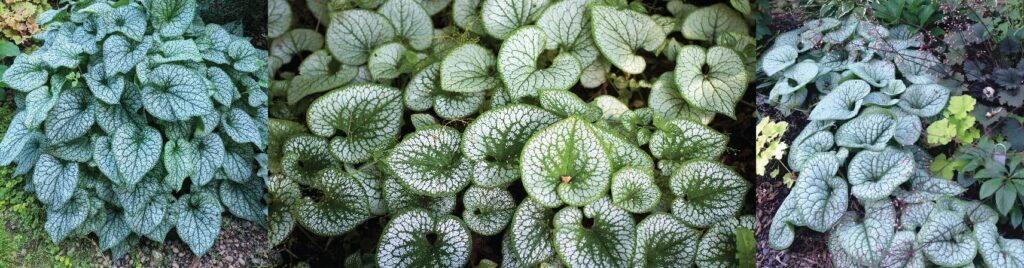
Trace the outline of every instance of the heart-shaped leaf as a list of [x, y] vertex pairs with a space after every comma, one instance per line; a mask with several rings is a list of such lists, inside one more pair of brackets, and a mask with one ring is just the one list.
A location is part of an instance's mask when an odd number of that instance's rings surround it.
[[473, 186], [467, 189], [463, 195], [463, 204], [465, 208], [462, 215], [465, 220], [468, 227], [475, 232], [482, 235], [494, 235], [503, 231], [511, 218], [515, 209], [515, 201], [509, 191], [498, 188], [482, 188]]
[[665, 34], [657, 23], [650, 17], [642, 13], [627, 9], [618, 9], [614, 7], [598, 5], [594, 5], [589, 8], [590, 17], [599, 19], [591, 20], [591, 28], [593, 32], [594, 42], [601, 54], [611, 63], [624, 72], [632, 74], [639, 74], [647, 67], [644, 57], [634, 54], [638, 50], [654, 51], [665, 41]]
[[632, 213], [647, 213], [659, 203], [661, 197], [661, 193], [654, 181], [652, 175], [641, 169], [637, 168], [625, 168], [616, 172], [611, 179], [611, 196], [613, 204], [623, 209]]
[[672, 206], [672, 212], [688, 225], [698, 227], [708, 227], [715, 223], [734, 216], [742, 207], [744, 198], [751, 184], [734, 171], [721, 163], [704, 160], [693, 160], [681, 164], [677, 170], [673, 171], [670, 183], [670, 189], [677, 198]]
[[898, 122], [896, 116], [891, 112], [884, 110], [872, 110], [864, 113], [840, 126], [835, 135], [835, 139], [836, 145], [849, 148], [861, 148], [876, 151], [883, 150], [894, 135]]
[[179, 213], [176, 228], [178, 236], [188, 245], [192, 252], [198, 256], [202, 256], [212, 247], [220, 232], [222, 208], [219, 201], [214, 195], [204, 192], [180, 196], [174, 205]]
[[853, 157], [849, 164], [848, 173], [848, 179], [852, 188], [851, 193], [860, 200], [875, 200], [882, 199], [888, 196], [901, 184], [909, 180], [913, 172], [914, 163], [913, 156], [906, 152], [891, 147], [887, 147], [880, 151], [862, 151]]
[[476, 44], [465, 44], [454, 49], [445, 56], [441, 64], [440, 77], [440, 83], [441, 89], [447, 91], [464, 93], [486, 91], [498, 85], [499, 81], [494, 77], [495, 65], [495, 58], [491, 51], [483, 47]]
[[147, 0], [148, 12], [154, 28], [158, 29], [160, 34], [165, 37], [174, 37], [183, 35], [197, 15], [197, 4], [195, 0]]
[[687, 226], [673, 215], [661, 213], [649, 215], [636, 226], [636, 247], [634, 261], [635, 267], [689, 267], [693, 265], [696, 249], [693, 245], [699, 244], [701, 233], [697, 230]]
[[431, 44], [433, 36], [433, 24], [430, 16], [417, 0], [389, 0], [379, 7], [377, 11], [391, 22], [395, 29], [395, 35], [405, 40], [406, 43], [415, 50], [423, 50], [428, 48]]
[[555, 252], [553, 241], [553, 233], [554, 227], [551, 223], [555, 213], [550, 209], [546, 208], [532, 199], [527, 198], [520, 203], [513, 216], [510, 228], [510, 238], [512, 245], [512, 250], [518, 258], [518, 260], [524, 264], [535, 264], [540, 263], [554, 256]]
[[373, 49], [394, 39], [396, 32], [390, 21], [385, 17], [376, 12], [359, 9], [353, 9], [332, 14], [326, 34], [326, 44], [332, 55], [341, 62], [352, 65], [361, 65], [365, 63]]
[[905, 91], [901, 96], [899, 106], [908, 113], [922, 117], [928, 117], [936, 115], [945, 108], [949, 97], [949, 90], [942, 86], [937, 84], [915, 84], [907, 87]]
[[162, 143], [162, 136], [159, 131], [152, 127], [147, 126], [141, 127], [130, 125], [124, 125], [115, 133], [111, 142], [111, 148], [114, 154], [113, 157], [116, 163], [118, 172], [123, 183], [129, 185], [133, 185], [142, 179], [142, 177], [154, 167], [160, 159]]
[[480, 14], [482, 21], [482, 25], [488, 34], [498, 39], [504, 39], [511, 35], [513, 31], [536, 20], [547, 6], [547, 0], [483, 0], [480, 10]]
[[415, 209], [401, 214], [392, 219], [384, 230], [377, 251], [377, 266], [382, 267], [460, 267], [465, 265], [469, 258], [471, 247], [471, 235], [464, 223], [454, 216], [432, 214], [424, 210]]
[[307, 112], [307, 120], [310, 131], [316, 135], [324, 137], [332, 137], [330, 146], [332, 154], [342, 162], [353, 163], [365, 161], [376, 152], [384, 149], [397, 140], [402, 111], [401, 92], [397, 89], [385, 86], [372, 84], [360, 84], [345, 87], [332, 91], [316, 99], [310, 106]]
[[[554, 217], [554, 245], [560, 259], [570, 267], [631, 267], [635, 236], [633, 219], [626, 211], [614, 206], [608, 198], [603, 198], [580, 209], [575, 207], [566, 207], [559, 211]], [[590, 226], [583, 226], [584, 217], [593, 222]]]
[[674, 74], [670, 72], [666, 72], [659, 77], [652, 87], [648, 102], [649, 106], [654, 110], [666, 118], [686, 118], [706, 124], [710, 122], [714, 117], [714, 113], [701, 110], [694, 107], [686, 102], [681, 93], [675, 84]]
[[575, 206], [583, 206], [591, 203], [603, 196], [607, 191], [612, 170], [609, 154], [603, 146], [591, 124], [576, 117], [570, 117], [545, 128], [533, 135], [524, 146], [521, 158], [521, 171], [523, 184], [530, 197], [547, 207], [557, 207], [564, 203]]
[[516, 104], [490, 110], [478, 117], [467, 126], [463, 135], [462, 151], [467, 159], [474, 162], [474, 172], [473, 180], [474, 184], [484, 187], [495, 187], [511, 183], [519, 177], [519, 167], [520, 153], [528, 138], [541, 129], [559, 120], [556, 115], [536, 107], [522, 104]]
[[742, 15], [723, 3], [713, 5], [700, 8], [687, 15], [682, 25], [681, 32], [686, 39], [707, 41], [712, 40], [721, 35], [728, 33], [736, 33], [744, 35], [748, 35], [749, 29]]
[[449, 127], [440, 127], [415, 132], [394, 147], [388, 157], [388, 164], [395, 175], [399, 177], [402, 184], [418, 194], [432, 196], [443, 196], [452, 195], [460, 191], [467, 186], [472, 175], [472, 163], [462, 156], [460, 149], [461, 143], [461, 137], [458, 131]]
[[864, 97], [866, 97], [871, 89], [868, 83], [862, 80], [847, 80], [838, 86], [822, 98], [808, 116], [809, 120], [844, 120], [852, 118], [856, 116], [863, 102]]
[[[577, 58], [571, 54], [565, 53], [559, 53], [555, 58], [548, 58], [544, 53], [548, 40], [547, 34], [540, 28], [535, 26], [525, 26], [511, 33], [503, 43], [497, 59], [501, 64], [497, 65], [498, 72], [511, 96], [516, 99], [528, 96], [537, 96], [536, 89], [553, 89], [564, 90], [573, 86], [578, 79], [583, 67]], [[545, 61], [551, 61], [544, 66], [538, 64]]]
[[190, 119], [191, 117], [203, 115], [213, 111], [213, 105], [206, 88], [201, 84], [204, 79], [193, 70], [179, 65], [165, 64], [153, 69], [142, 89], [142, 95], [144, 106], [150, 114], [162, 120], [169, 121], [180, 121]]
[[322, 198], [316, 199], [306, 196], [299, 199], [295, 205], [294, 211], [296, 219], [304, 228], [316, 234], [324, 236], [334, 236], [346, 233], [357, 225], [370, 218], [369, 205], [364, 189], [360, 186], [356, 180], [338, 169], [326, 169], [313, 181], [310, 187], [322, 193]]
[[705, 49], [701, 47], [689, 45], [681, 48], [676, 59], [675, 80], [684, 99], [698, 109], [714, 112], [735, 118], [734, 111], [735, 105], [742, 96], [746, 89], [748, 81], [743, 61], [737, 53], [730, 49], [716, 46], [709, 49]]

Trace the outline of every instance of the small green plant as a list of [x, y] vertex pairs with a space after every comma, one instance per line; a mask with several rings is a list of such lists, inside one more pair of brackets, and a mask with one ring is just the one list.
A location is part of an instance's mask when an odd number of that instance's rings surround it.
[[755, 161], [756, 165], [755, 173], [758, 175], [765, 175], [767, 164], [773, 159], [781, 161], [787, 148], [787, 144], [781, 141], [789, 123], [783, 122], [774, 122], [768, 118], [763, 118], [756, 127], [755, 132], [756, 136], [755, 147], [758, 151]]
[[195, 0], [153, 0], [145, 1], [69, 1], [66, 6], [43, 13], [38, 20], [47, 30], [39, 35], [42, 45], [33, 53], [19, 55], [3, 75], [3, 81], [14, 90], [19, 109], [0, 143], [0, 165], [16, 164], [15, 175], [32, 178], [27, 187], [47, 209], [45, 229], [54, 244], [69, 237], [97, 236], [100, 249], [110, 251], [115, 260], [132, 249], [142, 238], [161, 243], [172, 229], [196, 255], [204, 255], [218, 237], [224, 209], [240, 218], [262, 223], [266, 217], [262, 200], [264, 172], [257, 172], [265, 143], [261, 130], [266, 130], [266, 53], [253, 47], [248, 39], [231, 33], [215, 24], [206, 24], [196, 17]]
[[[737, 229], [753, 229], [753, 215], [742, 215], [750, 183], [719, 159], [726, 151], [728, 136], [707, 125], [715, 116], [738, 117], [736, 106], [751, 81], [754, 61], [749, 6], [745, 1], [696, 6], [674, 1], [665, 6], [668, 13], [650, 14], [643, 2], [570, 0], [556, 2], [499, 0], [433, 1], [396, 0], [352, 2], [334, 8], [323, 32], [295, 25], [293, 5], [281, 0], [271, 2], [271, 69], [275, 75], [270, 124], [270, 244], [286, 243], [295, 228], [323, 236], [346, 235], [362, 225], [386, 222], [374, 252], [354, 252], [345, 262], [390, 267], [466, 267], [481, 236], [501, 240], [501, 267], [563, 266], [574, 267], [725, 267], [739, 265], [738, 250], [745, 250], [744, 262], [753, 263], [752, 248], [737, 248]], [[609, 85], [619, 94], [602, 94]]]
[[926, 128], [926, 135], [928, 144], [933, 145], [943, 145], [947, 144], [955, 139], [960, 144], [970, 144], [981, 135], [981, 131], [975, 125], [975, 118], [972, 112], [977, 101], [973, 97], [966, 95], [951, 97], [948, 105], [942, 113], [943, 118], [933, 122]]
[[46, 11], [51, 9], [49, 4], [44, 0], [5, 0], [0, 6], [0, 35], [0, 39], [6, 39], [12, 41], [16, 44], [21, 44], [30, 39], [35, 34], [40, 32], [40, 28], [36, 23], [36, 17]]
[[[943, 18], [943, 14], [939, 9], [939, 5], [936, 1], [924, 0], [895, 0], [893, 1], [879, 1], [870, 3], [873, 17], [877, 19], [882, 23], [888, 26], [908, 25], [921, 30]], [[931, 33], [941, 37], [941, 28], [933, 28], [936, 30]]]

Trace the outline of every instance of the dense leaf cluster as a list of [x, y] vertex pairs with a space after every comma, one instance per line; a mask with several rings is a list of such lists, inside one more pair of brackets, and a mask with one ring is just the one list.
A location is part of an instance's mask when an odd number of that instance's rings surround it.
[[[751, 183], [719, 161], [729, 137], [705, 125], [717, 114], [735, 117], [735, 106], [753, 78], [754, 62], [749, 3], [740, 0], [700, 7], [670, 0], [661, 15], [651, 15], [642, 4], [622, 1], [400, 0], [344, 2], [308, 0], [305, 8], [279, 0], [270, 2], [271, 69], [277, 79], [271, 84], [270, 156], [270, 243], [281, 244], [297, 225], [320, 236], [341, 235], [378, 216], [388, 219], [374, 254], [352, 254], [350, 264], [374, 262], [381, 267], [461, 267], [469, 261], [473, 235], [502, 237], [502, 267], [523, 267], [548, 264], [576, 267], [736, 267], [736, 229], [753, 229], [753, 215], [739, 215]], [[630, 99], [601, 94], [588, 103], [575, 93], [602, 86], [613, 75], [653, 78], [642, 83], [650, 87], [649, 105], [626, 106]], [[296, 17], [307, 7], [323, 26], [296, 27]], [[435, 25], [437, 18], [451, 18], [452, 25]]]
[[[787, 112], [811, 102], [810, 121], [793, 141], [788, 157], [789, 167], [800, 176], [774, 217], [769, 232], [769, 247], [784, 250], [791, 245], [800, 226], [819, 232], [829, 232], [829, 248], [834, 266], [843, 267], [923, 267], [931, 265], [958, 267], [984, 262], [987, 267], [1016, 267], [1024, 264], [1024, 241], [1000, 237], [996, 228], [999, 215], [985, 204], [955, 198], [966, 190], [955, 182], [933, 176], [928, 169], [932, 160], [929, 154], [917, 146], [922, 140], [922, 121], [931, 119], [947, 107], [949, 89], [939, 84], [939, 75], [934, 70], [935, 56], [924, 50], [921, 35], [904, 26], [888, 29], [867, 21], [826, 18], [806, 22], [803, 28], [781, 34], [763, 56], [760, 70], [776, 82], [769, 95], [770, 103]], [[859, 204], [860, 212], [848, 209], [853, 202]]]
[[47, 29], [36, 37], [43, 44], [35, 52], [18, 56], [3, 76], [3, 81], [14, 90], [18, 111], [0, 143], [0, 165], [17, 164], [16, 175], [31, 176], [27, 186], [47, 208], [45, 229], [56, 244], [68, 237], [96, 235], [101, 250], [110, 250], [115, 258], [124, 254], [143, 238], [161, 243], [172, 228], [196, 255], [203, 255], [217, 239], [224, 210], [240, 218], [261, 223], [265, 222], [264, 186], [267, 103], [266, 52], [253, 47], [237, 30], [204, 23], [196, 14], [195, 0], [101, 1], [72, 1], [60, 8], [42, 13], [38, 22]]

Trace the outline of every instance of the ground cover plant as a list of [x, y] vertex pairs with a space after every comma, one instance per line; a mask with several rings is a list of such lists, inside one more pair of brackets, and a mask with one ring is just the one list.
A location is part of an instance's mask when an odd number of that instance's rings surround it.
[[26, 188], [47, 208], [45, 228], [51, 242], [59, 243], [69, 237], [96, 237], [100, 250], [109, 250], [115, 260], [131, 250], [142, 238], [162, 243], [172, 230], [199, 257], [207, 252], [219, 235], [223, 212], [254, 222], [265, 223], [264, 180], [266, 118], [266, 52], [251, 46], [249, 39], [215, 24], [206, 24], [197, 16], [195, 0], [154, 0], [150, 1], [72, 1], [40, 15], [37, 22], [46, 29], [35, 37], [40, 46], [35, 52], [20, 54], [3, 75], [3, 82], [13, 90], [17, 110], [0, 144], [0, 164], [15, 164], [14, 176], [27, 176]]
[[[794, 29], [778, 32], [758, 63], [764, 82], [759, 91], [763, 115], [789, 124], [791, 130], [778, 143], [789, 144], [784, 157], [776, 157], [766, 166], [773, 174], [759, 178], [759, 214], [758, 239], [765, 256], [758, 256], [759, 266], [772, 267], [824, 261], [838, 267], [959, 267], [963, 266], [1010, 267], [1024, 266], [1024, 243], [1021, 239], [1016, 171], [1023, 159], [1011, 151], [1007, 137], [980, 122], [993, 115], [977, 114], [976, 104], [984, 97], [994, 101], [994, 96], [1009, 91], [988, 89], [969, 90], [977, 85], [964, 83], [963, 75], [944, 63], [957, 58], [958, 49], [935, 44], [936, 36], [963, 36], [951, 27], [955, 12], [932, 16], [925, 8], [935, 6], [951, 12], [949, 5], [907, 1], [905, 8], [892, 3], [870, 7], [877, 13], [853, 14], [842, 17], [808, 18]], [[995, 3], [981, 3], [995, 10]], [[910, 12], [915, 16], [892, 16]]]
[[[737, 108], [755, 74], [751, 6], [744, 1], [695, 5], [682, 2], [457, 0], [453, 1], [396, 0], [351, 2], [274, 0], [270, 2], [270, 69], [272, 73], [269, 147], [270, 241], [296, 262], [330, 263], [330, 257], [308, 257], [303, 251], [330, 249], [329, 256], [341, 253], [346, 267], [477, 266], [659, 267], [672, 266], [729, 267], [753, 266], [753, 217], [746, 202], [751, 182], [721, 159], [735, 156], [729, 136], [710, 126], [718, 122], [750, 122], [748, 114]], [[734, 161], [752, 162], [752, 156]]]

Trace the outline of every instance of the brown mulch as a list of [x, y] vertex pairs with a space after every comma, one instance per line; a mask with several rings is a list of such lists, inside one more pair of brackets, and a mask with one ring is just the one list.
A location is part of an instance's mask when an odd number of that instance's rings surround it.
[[163, 245], [147, 240], [139, 244], [134, 251], [127, 254], [112, 264], [109, 264], [110, 254], [105, 254], [104, 266], [125, 267], [136, 267], [137, 263], [141, 267], [266, 267], [273, 266], [276, 262], [267, 247], [266, 229], [252, 222], [223, 216], [222, 228], [218, 239], [210, 250], [203, 257], [195, 257], [186, 244], [176, 237], [173, 230], [169, 234]]

